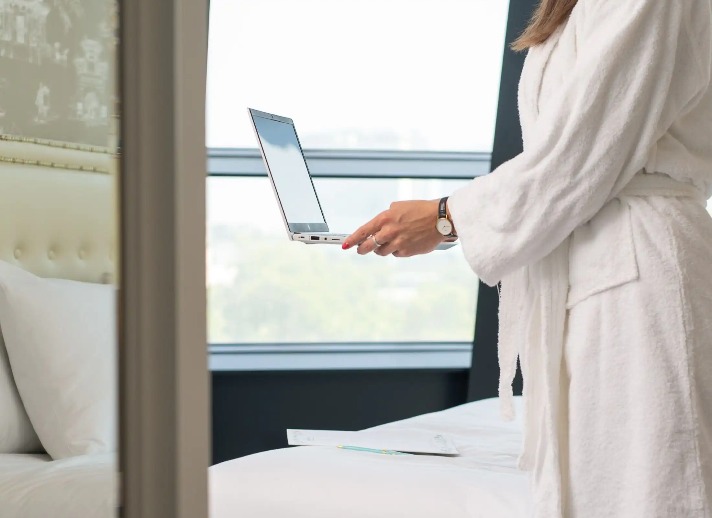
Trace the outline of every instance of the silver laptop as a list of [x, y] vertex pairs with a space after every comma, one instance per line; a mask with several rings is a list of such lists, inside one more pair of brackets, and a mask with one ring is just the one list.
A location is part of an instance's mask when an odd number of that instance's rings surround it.
[[[331, 233], [325, 219], [292, 119], [248, 108], [264, 162], [290, 239], [310, 244], [341, 244], [350, 234]], [[452, 247], [455, 243], [442, 243], [437, 249], [446, 249]]]
[[292, 120], [287, 118], [248, 108], [264, 162], [290, 239], [310, 244], [342, 244], [349, 234], [331, 233], [327, 224]]

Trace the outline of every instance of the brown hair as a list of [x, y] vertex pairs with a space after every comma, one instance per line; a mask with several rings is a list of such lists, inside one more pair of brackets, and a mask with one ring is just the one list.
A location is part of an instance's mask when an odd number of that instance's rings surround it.
[[542, 43], [547, 40], [568, 17], [575, 6], [578, 0], [541, 0], [530, 21], [524, 32], [512, 43], [511, 48], [515, 51], [522, 51]]

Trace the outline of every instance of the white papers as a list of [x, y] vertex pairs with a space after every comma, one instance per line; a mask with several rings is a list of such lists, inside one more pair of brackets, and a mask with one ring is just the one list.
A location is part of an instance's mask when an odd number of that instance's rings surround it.
[[311, 430], [287, 429], [288, 445], [317, 446], [348, 446], [378, 450], [384, 450], [414, 453], [423, 453], [445, 455], [455, 455], [459, 453], [451, 438], [445, 435], [422, 431], [396, 430], [368, 430], [355, 432], [349, 431]]

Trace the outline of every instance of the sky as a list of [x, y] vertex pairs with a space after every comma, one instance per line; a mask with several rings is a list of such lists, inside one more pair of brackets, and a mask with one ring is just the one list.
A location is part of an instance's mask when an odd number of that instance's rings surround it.
[[304, 148], [381, 149], [459, 151], [490, 151], [492, 145], [508, 4], [502, 0], [211, 0], [207, 108], [207, 146], [212, 147], [257, 147], [246, 109], [250, 107], [293, 118]]

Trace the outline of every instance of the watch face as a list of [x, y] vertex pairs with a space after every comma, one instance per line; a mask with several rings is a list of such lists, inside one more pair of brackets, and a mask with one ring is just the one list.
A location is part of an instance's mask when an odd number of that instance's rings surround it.
[[438, 219], [436, 226], [437, 230], [443, 235], [445, 236], [449, 235], [452, 231], [452, 225], [449, 220], [445, 219], [446, 218]]

